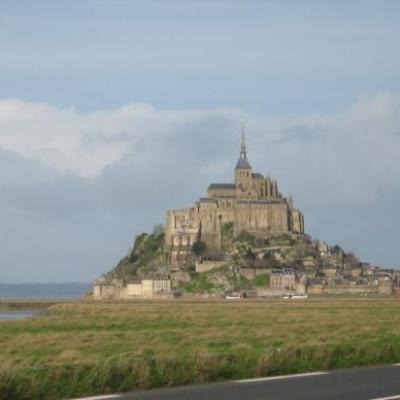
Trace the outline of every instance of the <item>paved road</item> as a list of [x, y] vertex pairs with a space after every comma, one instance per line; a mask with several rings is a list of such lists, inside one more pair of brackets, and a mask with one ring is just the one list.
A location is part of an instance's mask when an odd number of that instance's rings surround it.
[[122, 395], [108, 396], [100, 396], [96, 399], [137, 400], [317, 400], [391, 400], [400, 399], [400, 364], [383, 367], [361, 368], [295, 375], [283, 377], [275, 377], [205, 385], [199, 385], [134, 392]]

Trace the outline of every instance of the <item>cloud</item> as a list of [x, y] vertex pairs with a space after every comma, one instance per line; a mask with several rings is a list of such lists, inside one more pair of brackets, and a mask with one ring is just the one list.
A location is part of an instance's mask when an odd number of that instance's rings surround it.
[[[372, 98], [363, 98], [347, 110], [333, 115], [311, 115], [277, 118], [249, 113], [236, 109], [220, 109], [200, 111], [155, 110], [151, 105], [139, 103], [130, 104], [115, 110], [106, 110], [88, 113], [80, 113], [71, 107], [62, 109], [43, 103], [33, 103], [16, 100], [0, 100], [0, 148], [29, 160], [36, 161], [59, 174], [70, 174], [89, 179], [99, 177], [108, 167], [116, 165], [126, 158], [132, 158], [135, 170], [148, 163], [163, 163], [170, 156], [176, 164], [196, 162], [192, 167], [211, 173], [216, 180], [220, 174], [226, 175], [231, 166], [228, 162], [236, 152], [240, 126], [243, 121], [246, 125], [251, 158], [261, 168], [267, 168], [291, 184], [298, 182], [308, 187], [317, 186], [326, 190], [338, 201], [367, 203], [373, 201], [377, 192], [388, 185], [393, 187], [399, 183], [400, 169], [397, 159], [400, 147], [400, 94], [385, 94]], [[186, 170], [188, 179], [191, 172]]]
[[[48, 104], [9, 100], [0, 101], [0, 202], [1, 236], [0, 266], [10, 280], [90, 280], [113, 265], [130, 244], [134, 235], [163, 221], [166, 208], [187, 206], [204, 194], [209, 181], [230, 181], [238, 154], [241, 123], [246, 127], [249, 159], [255, 171], [277, 177], [283, 195], [293, 194], [296, 203], [305, 213], [307, 231], [315, 236], [338, 242], [370, 260], [394, 265], [398, 257], [389, 245], [398, 225], [392, 222], [400, 195], [400, 127], [400, 94], [383, 94], [372, 98], [362, 98], [346, 110], [331, 115], [271, 116], [251, 113], [238, 109], [225, 108], [205, 110], [159, 110], [147, 104], [133, 103], [117, 109], [83, 113], [71, 107], [59, 108]], [[373, 226], [380, 226], [381, 235], [378, 239]]]

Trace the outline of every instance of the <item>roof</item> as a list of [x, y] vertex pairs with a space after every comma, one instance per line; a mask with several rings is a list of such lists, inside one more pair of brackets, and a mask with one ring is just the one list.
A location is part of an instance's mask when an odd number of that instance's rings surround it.
[[236, 166], [236, 169], [251, 169], [251, 167], [246, 157], [240, 157]]
[[209, 189], [219, 189], [230, 190], [234, 190], [236, 189], [236, 185], [233, 183], [211, 183], [208, 188]]
[[236, 169], [251, 169], [251, 167], [247, 159], [246, 153], [246, 149], [244, 133], [244, 129], [242, 127], [242, 137], [240, 153], [240, 157], [236, 166]]
[[263, 175], [259, 173], [252, 173], [252, 177], [257, 178], [263, 178]]
[[237, 202], [237, 204], [269, 204], [267, 205], [274, 204], [285, 204], [285, 202], [281, 200], [264, 200], [242, 199], [238, 199]]
[[275, 269], [275, 267], [272, 271], [272, 275], [290, 275], [295, 274], [295, 272], [293, 268], [289, 268], [285, 267], [283, 268]]
[[202, 197], [201, 199], [200, 197], [200, 202], [205, 203], [215, 203], [217, 202], [216, 199], [212, 198], [206, 198]]

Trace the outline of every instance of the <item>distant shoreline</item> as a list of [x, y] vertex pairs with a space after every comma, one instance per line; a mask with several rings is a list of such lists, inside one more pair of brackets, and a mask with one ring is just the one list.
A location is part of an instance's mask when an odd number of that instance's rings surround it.
[[53, 305], [63, 303], [74, 303], [82, 301], [80, 298], [70, 298], [72, 299], [60, 298], [33, 298], [29, 299], [25, 298], [11, 298], [7, 299], [3, 298], [5, 299], [0, 299], [0, 310], [23, 310], [40, 309], [47, 308]]
[[90, 283], [74, 282], [67, 283], [0, 283], [0, 301], [27, 301], [25, 302], [40, 301], [55, 302], [80, 299], [90, 290], [92, 286]]

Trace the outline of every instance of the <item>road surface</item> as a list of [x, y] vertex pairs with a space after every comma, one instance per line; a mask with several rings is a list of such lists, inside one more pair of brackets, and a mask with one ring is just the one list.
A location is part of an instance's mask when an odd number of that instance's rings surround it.
[[390, 365], [392, 366], [346, 369], [276, 377], [262, 378], [211, 384], [196, 385], [172, 388], [133, 392], [124, 394], [109, 395], [92, 397], [85, 399], [145, 400], [317, 400], [391, 400], [400, 399], [400, 364]]

